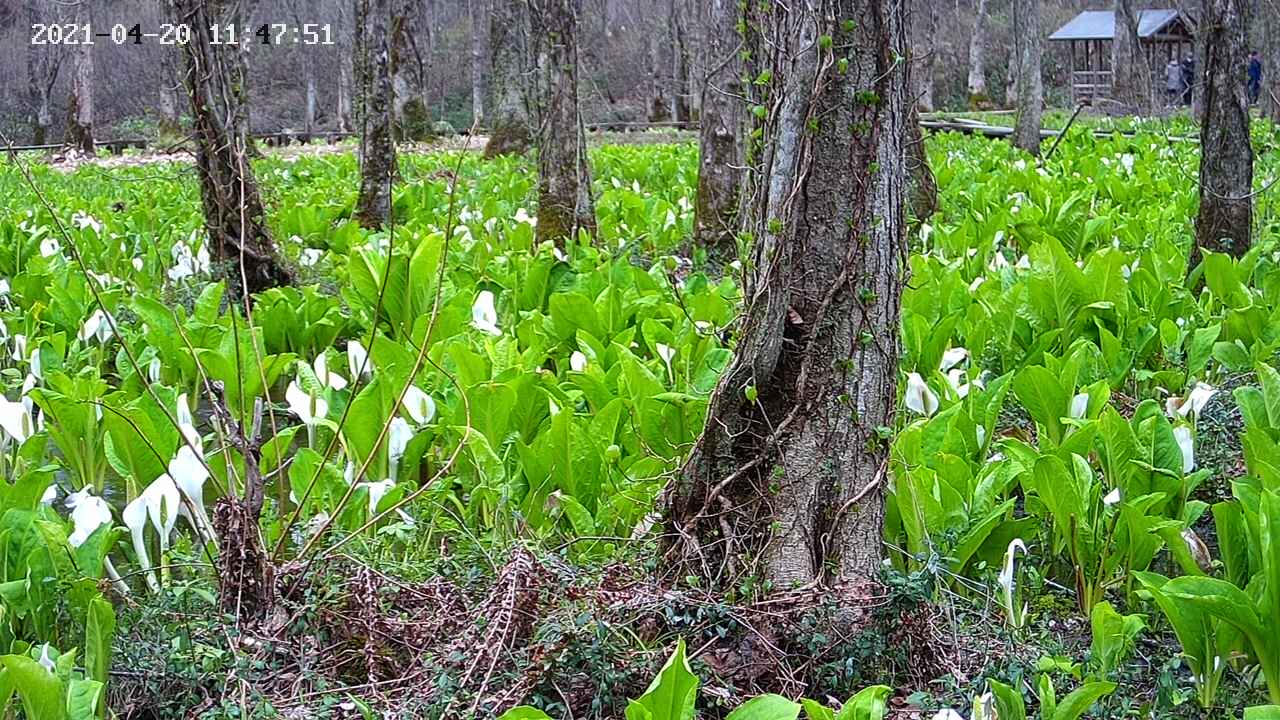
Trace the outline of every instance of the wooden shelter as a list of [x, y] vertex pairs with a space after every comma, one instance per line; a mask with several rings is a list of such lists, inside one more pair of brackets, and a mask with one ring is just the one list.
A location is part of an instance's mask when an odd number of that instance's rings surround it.
[[[1115, 35], [1115, 17], [1113, 11], [1084, 11], [1049, 36], [1049, 41], [1070, 43], [1072, 96], [1075, 103], [1109, 97], [1112, 89], [1111, 44]], [[1190, 16], [1175, 9], [1146, 9], [1138, 11], [1138, 39], [1153, 73], [1153, 82], [1164, 79], [1163, 71], [1169, 60], [1182, 58], [1193, 53], [1195, 22]]]

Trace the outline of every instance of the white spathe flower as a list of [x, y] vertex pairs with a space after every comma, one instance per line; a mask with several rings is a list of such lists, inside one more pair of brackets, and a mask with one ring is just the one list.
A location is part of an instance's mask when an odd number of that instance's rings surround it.
[[1104, 506], [1113, 506], [1120, 502], [1122, 498], [1120, 489], [1118, 487], [1112, 489], [1103, 499]]
[[177, 397], [176, 404], [176, 421], [180, 428], [187, 426], [194, 426], [194, 419], [190, 407], [188, 393], [182, 393]]
[[148, 522], [155, 527], [160, 537], [160, 547], [162, 555], [168, 550], [169, 538], [175, 525], [181, 501], [178, 489], [169, 475], [164, 474], [151, 483], [142, 493], [125, 507], [122, 516], [125, 524], [130, 530], [134, 548], [141, 569], [146, 576], [148, 584], [154, 589], [158, 589], [158, 584], [151, 570], [152, 566], [146, 548], [144, 532]]
[[188, 502], [179, 505], [179, 513], [185, 516], [199, 534], [204, 535], [206, 542], [214, 538], [213, 529], [204, 506], [203, 487], [211, 475], [199, 453], [199, 444], [195, 449], [184, 442], [178, 449], [168, 465], [168, 473]]
[[148, 377], [151, 383], [159, 383], [161, 380], [162, 364], [159, 357], [153, 357], [148, 364]]
[[939, 369], [944, 372], [965, 361], [969, 356], [969, 352], [965, 347], [950, 348], [943, 354]]
[[56, 664], [50, 656], [50, 645], [46, 642], [42, 647], [38, 663], [42, 667], [49, 673], [55, 673]]
[[584, 371], [588, 363], [588, 360], [586, 355], [580, 351], [574, 351], [570, 357], [570, 369], [578, 373]]
[[369, 512], [370, 516], [376, 515], [378, 506], [381, 500], [396, 484], [391, 478], [376, 482], [368, 482], [364, 483], [368, 490]]
[[483, 290], [477, 296], [473, 306], [473, 314], [472, 325], [476, 328], [494, 336], [500, 336], [502, 332], [497, 325], [498, 319], [495, 303], [495, 298], [492, 292], [488, 290]]
[[357, 340], [354, 339], [348, 342], [347, 349], [348, 362], [350, 373], [353, 378], [372, 375], [372, 365], [369, 361], [367, 349]]
[[81, 212], [77, 212], [72, 219], [79, 229], [93, 229], [96, 234], [101, 234], [102, 226], [98, 220], [89, 214]]
[[517, 209], [513, 219], [518, 223], [524, 223], [532, 226], [536, 226], [537, 220], [536, 216], [529, 215], [526, 209], [522, 207]]
[[904, 403], [908, 409], [918, 414], [928, 416], [937, 411], [939, 403], [937, 396], [932, 392], [920, 374], [913, 372], [908, 375], [907, 387], [904, 396]]
[[36, 430], [31, 411], [26, 402], [12, 402], [0, 395], [0, 428], [21, 446]]
[[1087, 413], [1090, 397], [1088, 393], [1079, 393], [1072, 398], [1069, 410], [1069, 417], [1075, 419], [1083, 419]]
[[131, 261], [132, 266], [136, 272], [142, 272], [144, 268], [144, 262], [142, 258], [134, 256]]
[[16, 359], [20, 360], [25, 358], [27, 353], [27, 340], [25, 335], [21, 334], [15, 334], [12, 339], [13, 343], [13, 354]]
[[1026, 556], [1028, 551], [1023, 541], [1019, 538], [1015, 538], [1009, 543], [1003, 565], [997, 579], [1001, 589], [1001, 600], [1007, 619], [1012, 627], [1021, 628], [1028, 608], [1025, 602], [1020, 611], [1016, 606], [1016, 567], [1015, 563], [1016, 553], [1020, 550]]
[[956, 393], [958, 397], [962, 399], [966, 397], [970, 389], [969, 383], [964, 382], [966, 371], [960, 368], [953, 368], [946, 373], [948, 382]]
[[31, 352], [29, 359], [30, 371], [33, 376], [39, 379], [43, 379], [42, 366], [42, 357], [38, 342]]
[[403, 401], [403, 408], [416, 425], [424, 425], [431, 422], [436, 413], [436, 404], [429, 394], [414, 385], [410, 385], [406, 390]]
[[1217, 393], [1217, 389], [1212, 386], [1202, 382], [1197, 382], [1184, 398], [1170, 398], [1166, 403], [1166, 410], [1170, 416], [1186, 417], [1190, 414], [1198, 416], [1200, 412], [1204, 409], [1211, 398]]
[[1192, 472], [1196, 466], [1194, 452], [1194, 440], [1191, 426], [1180, 425], [1173, 429], [1173, 435], [1182, 453], [1183, 465], [1183, 472], [1186, 473]]
[[306, 425], [313, 425], [326, 417], [329, 409], [327, 402], [324, 398], [310, 395], [301, 389], [297, 382], [293, 380], [286, 389], [285, 398], [290, 411]]
[[42, 493], [40, 501], [41, 504], [46, 505], [50, 505], [57, 499], [58, 489], [56, 485], [52, 484]]
[[39, 248], [40, 252], [43, 257], [50, 257], [60, 252], [60, 245], [57, 240], [50, 236], [41, 241]]
[[963, 716], [953, 709], [947, 708], [943, 708], [933, 715], [931, 720], [964, 720]]
[[79, 547], [102, 525], [112, 523], [112, 513], [108, 504], [102, 497], [93, 496], [91, 487], [87, 486], [81, 490], [67, 497], [66, 506], [71, 510], [70, 517], [73, 523], [73, 531], [68, 538], [68, 542], [74, 547]]
[[306, 248], [301, 253], [299, 259], [299, 264], [304, 267], [311, 267], [317, 264], [324, 255], [324, 250], [317, 248]]
[[335, 372], [329, 370], [327, 366], [327, 361], [325, 353], [321, 352], [314, 361], [312, 369], [318, 381], [323, 385], [337, 391], [344, 389], [348, 383], [346, 379]]
[[408, 445], [414, 435], [414, 431], [407, 421], [397, 416], [392, 419], [388, 427], [387, 448], [390, 472], [394, 479], [397, 475], [398, 463], [403, 457]]

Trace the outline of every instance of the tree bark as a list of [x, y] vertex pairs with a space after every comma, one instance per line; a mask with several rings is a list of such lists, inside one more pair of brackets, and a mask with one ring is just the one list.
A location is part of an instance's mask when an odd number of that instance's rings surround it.
[[739, 201], [742, 184], [742, 137], [744, 100], [742, 96], [738, 22], [740, 18], [737, 0], [708, 0], [710, 13], [710, 31], [707, 37], [707, 49], [710, 68], [702, 89], [698, 186], [695, 213], [695, 242], [703, 247], [731, 251], [736, 249]]
[[677, 0], [670, 0], [668, 18], [672, 52], [672, 108], [671, 119], [680, 126], [687, 126], [692, 119], [689, 97], [689, 54], [687, 44], [687, 34], [685, 29], [682, 8]]
[[[649, 95], [647, 119], [651, 123], [660, 123], [672, 119], [673, 104], [669, 103], [666, 95], [663, 47], [661, 34], [651, 29], [648, 38], [649, 82]], [[656, 18], [659, 11], [660, 0], [654, 0], [650, 10]], [[672, 25], [668, 23], [668, 31]]]
[[1041, 71], [1042, 42], [1039, 24], [1039, 0], [1014, 0], [1012, 6], [1015, 26], [1014, 30], [1015, 44], [1019, 58], [1018, 63], [1018, 93], [1017, 114], [1013, 139], [1013, 144], [1034, 156], [1039, 156], [1043, 93]]
[[182, 46], [186, 62], [184, 79], [191, 105], [194, 135], [197, 143], [196, 164], [201, 186], [202, 203], [213, 256], [227, 264], [228, 284], [246, 295], [293, 281], [291, 274], [279, 258], [268, 228], [256, 180], [247, 156], [248, 126], [245, 113], [246, 81], [242, 54], [235, 46], [211, 44], [207, 29], [212, 25], [234, 23], [239, 27], [242, 16], [239, 0], [170, 0], [176, 22], [192, 27], [191, 41]]
[[765, 33], [769, 42], [748, 40], [748, 48], [767, 47], [768, 105], [760, 147], [748, 150], [758, 195], [746, 199], [747, 227], [754, 236], [754, 270], [745, 289], [747, 305], [735, 357], [709, 401], [707, 425], [680, 474], [665, 493], [664, 564], [675, 577], [699, 576], [707, 586], [727, 586], [755, 574], [781, 589], [817, 582], [874, 580], [879, 572], [887, 443], [877, 429], [893, 425], [900, 348], [899, 313], [905, 259], [906, 150], [910, 96], [904, 4], [895, 0], [815, 0], [807, 10], [800, 4], [748, 4], [748, 33]]
[[[91, 157], [95, 155], [93, 128], [94, 114], [93, 91], [94, 80], [93, 45], [86, 43], [81, 43], [74, 46], [74, 64], [68, 108], [67, 125], [62, 145]], [[82, 2], [75, 7], [74, 22], [78, 25], [92, 24], [92, 14], [88, 2]]]
[[986, 4], [988, 0], [977, 0], [974, 12], [974, 24], [970, 39], [968, 51], [968, 72], [967, 85], [969, 97], [969, 103], [972, 108], [982, 107], [989, 104], [985, 74], [985, 51], [987, 16]]
[[584, 131], [579, 108], [577, 23], [581, 0], [533, 0], [531, 4], [535, 37], [539, 45], [542, 99], [540, 106], [539, 134], [537, 238], [539, 242], [549, 240], [561, 245], [571, 242], [583, 228], [594, 235], [595, 228], [594, 204]]
[[[30, 124], [33, 143], [39, 145], [46, 144], [52, 124], [51, 100], [53, 89], [58, 77], [62, 59], [61, 46], [41, 45], [28, 45], [26, 51], [28, 100], [30, 107]], [[48, 22], [52, 19], [41, 15], [41, 9], [38, 3], [31, 2], [26, 5], [27, 13], [27, 28], [39, 22]], [[51, 18], [60, 22], [60, 17]]]
[[470, 24], [471, 40], [470, 44], [471, 52], [472, 115], [473, 125], [484, 122], [486, 93], [485, 84], [487, 69], [487, 54], [485, 46], [485, 33], [488, 16], [485, 0], [472, 0], [468, 4], [468, 15]]
[[1193, 254], [1193, 263], [1202, 248], [1239, 257], [1248, 250], [1251, 243], [1253, 158], [1249, 132], [1250, 126], [1245, 81], [1248, 58], [1246, 40], [1248, 0], [1205, 0], [1204, 14], [1199, 30], [1204, 34], [1205, 62], [1204, 116], [1200, 132], [1201, 155], [1200, 172], [1200, 203], [1196, 226], [1196, 250]]
[[346, 29], [352, 27], [349, 0], [338, 0], [338, 19], [340, 23], [338, 53], [338, 79], [336, 97], [336, 108], [337, 124], [339, 132], [350, 132], [354, 131], [353, 110], [353, 93], [354, 59], [356, 54], [354, 33]]
[[1262, 114], [1274, 123], [1280, 123], [1280, 0], [1261, 0], [1259, 8], [1260, 18], [1262, 22], [1263, 46], [1262, 58], [1263, 70], [1262, 96], [1260, 100]]
[[529, 148], [532, 138], [529, 102], [526, 89], [533, 77], [530, 44], [531, 33], [528, 0], [493, 0], [490, 13], [490, 85], [492, 96], [490, 135], [484, 154], [487, 159], [506, 154], [522, 154]]
[[1113, 5], [1115, 20], [1115, 35], [1112, 45], [1112, 90], [1111, 99], [1119, 103], [1126, 109], [1140, 114], [1151, 109], [1152, 76], [1138, 38], [1138, 16], [1133, 0], [1114, 0]]
[[180, 105], [179, 92], [182, 87], [182, 82], [177, 64], [180, 57], [178, 48], [165, 48], [162, 52], [162, 58], [160, 63], [161, 73], [161, 80], [158, 91], [158, 129], [161, 135], [173, 139], [181, 133], [179, 103]]
[[906, 160], [910, 181], [910, 208], [912, 217], [917, 223], [926, 220], [938, 210], [937, 183], [930, 166], [917, 108], [913, 105], [910, 110], [907, 126], [908, 134], [906, 142]]
[[360, 157], [361, 183], [355, 216], [362, 226], [369, 228], [383, 227], [390, 219], [392, 187], [397, 167], [396, 149], [393, 134], [392, 104], [394, 95], [391, 62], [391, 32], [393, 0], [356, 0], [356, 61], [359, 89], [357, 104], [360, 139]]
[[938, 3], [933, 0], [917, 0], [913, 11], [923, 13], [923, 25], [916, 35], [917, 39], [913, 44], [913, 77], [916, 83], [917, 100], [916, 105], [921, 112], [932, 112], [935, 107], [933, 96], [937, 61]]

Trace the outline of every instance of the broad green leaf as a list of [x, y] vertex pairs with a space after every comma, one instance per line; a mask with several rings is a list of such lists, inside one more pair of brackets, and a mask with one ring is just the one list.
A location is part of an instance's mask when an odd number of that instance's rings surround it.
[[801, 710], [801, 705], [779, 695], [773, 694], [766, 694], [752, 698], [741, 705], [727, 716], [726, 720], [796, 720]]

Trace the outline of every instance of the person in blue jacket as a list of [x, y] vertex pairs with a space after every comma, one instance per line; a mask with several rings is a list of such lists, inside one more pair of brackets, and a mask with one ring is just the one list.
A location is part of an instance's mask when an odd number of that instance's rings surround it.
[[1248, 97], [1250, 105], [1256, 104], [1260, 96], [1262, 75], [1262, 65], [1259, 57], [1257, 51], [1251, 51], [1249, 57], [1247, 69], [1247, 75], [1248, 79], [1247, 83]]

